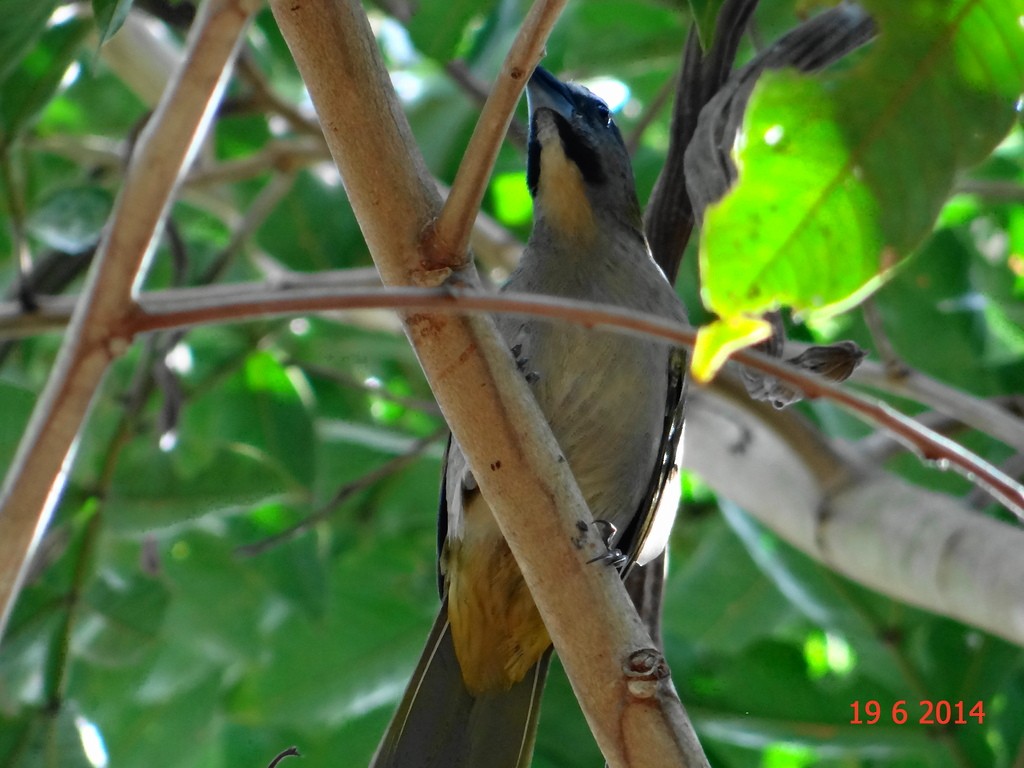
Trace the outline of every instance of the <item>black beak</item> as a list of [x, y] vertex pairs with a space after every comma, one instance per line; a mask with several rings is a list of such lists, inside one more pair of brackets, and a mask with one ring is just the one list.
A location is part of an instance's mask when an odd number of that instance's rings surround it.
[[573, 108], [568, 89], [562, 82], [541, 66], [537, 66], [527, 85], [527, 97], [530, 116], [534, 115], [537, 109], [544, 108], [550, 109], [569, 121], [572, 116]]

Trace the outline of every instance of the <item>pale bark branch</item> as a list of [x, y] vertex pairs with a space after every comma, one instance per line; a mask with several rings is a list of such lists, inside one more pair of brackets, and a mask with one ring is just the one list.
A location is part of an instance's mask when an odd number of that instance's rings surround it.
[[846, 447], [829, 442], [792, 411], [776, 412], [765, 404], [750, 401], [740, 383], [723, 380], [713, 389], [698, 391], [689, 405], [686, 439], [694, 448], [683, 452], [687, 463], [718, 493], [729, 498], [783, 538], [819, 562], [883, 594], [974, 626], [1024, 646], [1024, 560], [1018, 556], [1024, 545], [1024, 530], [972, 512], [956, 498], [915, 486], [876, 467], [863, 466]]
[[259, 6], [252, 0], [209, 0], [198, 17], [189, 38], [187, 56], [138, 143], [110, 223], [99, 248], [86, 285], [45, 390], [40, 397], [4, 483], [0, 503], [0, 629], [1, 635], [23, 577], [24, 569], [64, 485], [74, 442], [110, 360], [127, 350], [128, 340], [122, 322], [134, 311], [133, 289], [167, 212], [182, 171], [201, 140], [227, 78], [231, 62], [251, 13]]
[[524, 20], [484, 106], [434, 230], [434, 242], [427, 245], [432, 263], [439, 267], [457, 268], [465, 263], [472, 226], [482, 201], [499, 150], [507, 132], [513, 111], [529, 78], [542, 55], [547, 38], [567, 0], [536, 0]]
[[[615, 571], [587, 564], [604, 546], [590, 525], [590, 513], [528, 388], [489, 318], [408, 312], [403, 315], [406, 330], [448, 422], [461, 445], [532, 592], [601, 749], [612, 766], [707, 765], [659, 655], [643, 655], [652, 645]], [[272, 0], [271, 7], [318, 110], [329, 146], [343, 176], [354, 211], [386, 286], [410, 286], [436, 279], [422, 253], [422, 234], [441, 209], [438, 194], [418, 153], [362, 9], [355, 0]], [[458, 277], [473, 284], [476, 278], [467, 268]]]
[[955, 417], [967, 426], [977, 429], [1019, 451], [1024, 453], [1024, 420], [998, 404], [977, 398], [917, 371], [910, 369], [902, 369], [898, 375], [891, 375], [882, 364], [866, 360], [851, 377], [850, 382], [872, 389], [904, 397], [908, 397], [937, 411]]

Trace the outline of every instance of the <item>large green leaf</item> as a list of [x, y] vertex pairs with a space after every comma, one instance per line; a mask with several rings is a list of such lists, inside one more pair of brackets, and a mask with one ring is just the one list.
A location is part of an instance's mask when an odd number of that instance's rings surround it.
[[142, 655], [150, 652], [158, 637], [170, 597], [165, 586], [155, 579], [135, 574], [128, 580], [108, 574], [94, 582], [84, 596], [84, 608], [79, 619], [75, 651], [94, 663], [106, 665], [128, 665], [136, 663]]
[[4, 20], [0, 27], [0, 79], [4, 79], [36, 41], [57, 3], [57, 0], [3, 0], [0, 4], [0, 17]]
[[[39, 114], [56, 92], [68, 68], [78, 53], [80, 45], [91, 25], [83, 19], [72, 17], [48, 29], [40, 36], [37, 43], [0, 84], [0, 145], [7, 144]], [[45, 7], [48, 3], [40, 2], [39, 7]]]
[[28, 220], [28, 226], [31, 232], [50, 248], [71, 253], [83, 251], [97, 243], [113, 205], [113, 197], [107, 189], [95, 186], [79, 186], [60, 189], [43, 201]]
[[880, 37], [868, 55], [853, 69], [810, 77], [786, 70], [766, 73], [751, 96], [734, 154], [741, 175], [732, 190], [706, 213], [700, 246], [702, 293], [706, 306], [732, 325], [740, 315], [755, 315], [784, 304], [802, 313], [833, 313], [859, 300], [927, 235], [951, 187], [956, 171], [979, 162], [1006, 134], [1014, 118], [1016, 101], [1024, 86], [1024, 32], [1018, 20], [1024, 7], [1019, 0], [918, 0], [896, 3], [878, 1], [867, 4], [880, 26]]
[[205, 516], [240, 512], [287, 495], [289, 478], [276, 463], [242, 446], [217, 446], [207, 457], [203, 467], [195, 471], [183, 471], [173, 455], [156, 450], [153, 441], [137, 440], [125, 449], [114, 473], [114, 485], [104, 505], [107, 524], [117, 532], [138, 534], [200, 523]]
[[753, 643], [770, 636], [785, 622], [792, 619], [793, 611], [784, 598], [743, 553], [742, 545], [718, 518], [705, 523], [699, 531], [697, 548], [674, 568], [665, 585], [664, 631], [667, 646], [690, 644], [700, 648], [716, 648], [728, 653], [738, 653]]
[[275, 468], [277, 473], [287, 482], [280, 490], [293, 492], [310, 487], [313, 479], [316, 445], [308, 405], [303, 402], [303, 396], [288, 370], [269, 354], [255, 353], [247, 358], [241, 370], [224, 382], [221, 388], [194, 399], [186, 407], [181, 426], [181, 441], [211, 445], [222, 444], [240, 452], [258, 456], [260, 461]]
[[447, 2], [443, 0], [422, 0], [417, 6], [408, 24], [408, 32], [414, 44], [424, 55], [443, 63], [455, 58], [466, 31], [467, 25], [474, 19], [482, 19], [495, 4], [494, 0], [454, 0]]
[[93, 12], [100, 31], [100, 44], [104, 43], [112, 37], [122, 26], [135, 0], [92, 0]]

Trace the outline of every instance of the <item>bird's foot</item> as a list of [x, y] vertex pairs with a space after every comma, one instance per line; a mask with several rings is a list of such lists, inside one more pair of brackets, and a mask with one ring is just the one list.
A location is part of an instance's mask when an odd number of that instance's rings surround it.
[[515, 359], [516, 365], [518, 370], [523, 373], [527, 383], [532, 384], [536, 383], [540, 378], [540, 374], [535, 371], [527, 371], [526, 367], [530, 359], [522, 356], [522, 343], [514, 345], [511, 349], [511, 353]]
[[594, 526], [598, 531], [607, 549], [607, 552], [589, 560], [588, 564], [598, 562], [620, 569], [628, 563], [629, 557], [619, 549], [612, 546], [612, 541], [617, 531], [616, 526], [610, 522], [605, 520], [594, 520]]

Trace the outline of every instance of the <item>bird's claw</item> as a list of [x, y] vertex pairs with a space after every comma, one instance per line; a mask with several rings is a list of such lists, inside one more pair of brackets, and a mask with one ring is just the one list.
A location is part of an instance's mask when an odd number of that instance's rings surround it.
[[525, 372], [524, 376], [528, 384], [535, 384], [540, 378], [540, 374], [535, 371], [525, 371], [526, 367], [529, 362], [529, 358], [521, 357], [523, 346], [521, 342], [511, 347], [511, 352], [515, 360], [517, 368], [520, 372]]
[[616, 526], [610, 522], [605, 520], [594, 520], [594, 526], [598, 531], [607, 549], [606, 553], [597, 556], [588, 560], [588, 564], [598, 562], [620, 569], [628, 563], [629, 557], [618, 548], [613, 547], [611, 543], [617, 531]]

